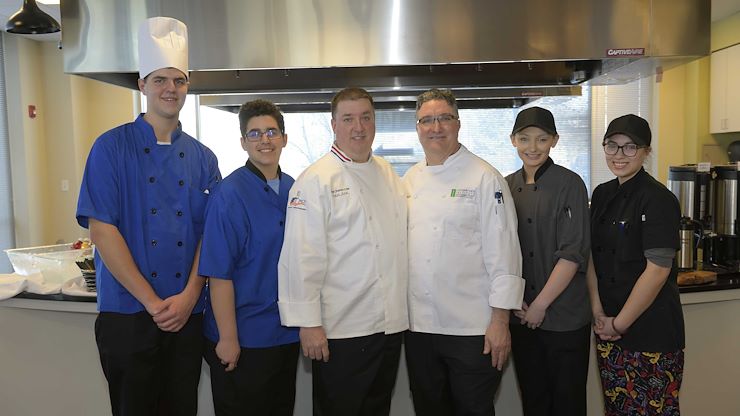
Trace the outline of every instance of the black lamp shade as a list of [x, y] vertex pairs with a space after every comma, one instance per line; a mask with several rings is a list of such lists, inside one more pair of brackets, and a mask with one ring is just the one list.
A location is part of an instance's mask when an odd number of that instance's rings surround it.
[[5, 26], [5, 30], [10, 33], [21, 34], [44, 34], [58, 32], [60, 31], [60, 24], [51, 16], [41, 10], [37, 5], [35, 0], [24, 0], [22, 8], [9, 18]]

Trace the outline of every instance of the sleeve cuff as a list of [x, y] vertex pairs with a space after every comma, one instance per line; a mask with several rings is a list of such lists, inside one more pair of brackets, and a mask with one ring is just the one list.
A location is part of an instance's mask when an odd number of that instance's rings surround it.
[[511, 310], [517, 310], [521, 309], [524, 295], [525, 282], [523, 278], [513, 275], [502, 275], [494, 278], [490, 285], [489, 292], [489, 306], [502, 309]]
[[278, 307], [282, 325], [290, 327], [313, 327], [322, 326], [321, 311], [321, 306], [319, 302], [290, 302], [278, 301]]

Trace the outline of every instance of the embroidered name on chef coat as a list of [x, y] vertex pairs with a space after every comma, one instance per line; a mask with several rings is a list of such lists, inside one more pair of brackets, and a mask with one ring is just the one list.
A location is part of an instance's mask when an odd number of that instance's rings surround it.
[[474, 189], [459, 189], [453, 188], [450, 193], [450, 197], [456, 198], [460, 198], [475, 199], [476, 194], [476, 190]]
[[331, 191], [332, 197], [336, 198], [337, 197], [345, 196], [349, 195], [349, 192], [350, 188], [348, 187], [343, 187], [345, 188], [332, 189]]

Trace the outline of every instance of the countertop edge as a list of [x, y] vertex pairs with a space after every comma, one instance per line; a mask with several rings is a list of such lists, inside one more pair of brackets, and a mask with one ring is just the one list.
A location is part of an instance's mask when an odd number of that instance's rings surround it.
[[80, 313], [90, 313], [97, 314], [97, 303], [93, 302], [62, 301], [56, 300], [25, 299], [21, 298], [10, 298], [5, 300], [0, 300], [0, 307], [5, 307], [25, 309], [65, 312]]
[[740, 288], [736, 289], [730, 289], [710, 291], [695, 292], [681, 293], [680, 296], [682, 305], [698, 304], [705, 303], [719, 302], [735, 300], [740, 300]]

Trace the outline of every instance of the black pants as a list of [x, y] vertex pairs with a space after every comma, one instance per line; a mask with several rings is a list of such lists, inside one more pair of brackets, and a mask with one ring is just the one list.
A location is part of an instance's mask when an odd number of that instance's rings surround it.
[[455, 336], [423, 333], [407, 331], [405, 339], [405, 350], [410, 386], [416, 414], [422, 416], [473, 415], [495, 415], [494, 398], [501, 379], [501, 372], [491, 365], [491, 354], [483, 355], [484, 336]]
[[402, 333], [387, 335], [381, 333], [368, 336], [344, 339], [329, 339], [330, 362], [312, 361], [313, 395], [313, 407], [315, 416], [380, 416], [389, 414], [392, 394], [396, 379], [402, 341]]
[[237, 366], [233, 371], [227, 372], [215, 352], [216, 344], [206, 339], [205, 358], [210, 367], [212, 393], [216, 416], [258, 415], [263, 416], [293, 416], [296, 386], [296, 376], [299, 348], [299, 343], [295, 343], [265, 348], [242, 348]]
[[108, 383], [113, 416], [131, 416], [164, 415], [193, 416], [197, 413], [198, 386], [201, 370], [203, 341], [202, 332], [202, 314], [193, 314], [183, 328], [177, 333], [160, 331], [146, 311], [134, 314], [100, 313], [96, 319], [95, 332], [102, 368]]
[[533, 330], [519, 324], [511, 324], [513, 358], [525, 416], [586, 416], [586, 387], [589, 357], [590, 335], [590, 324], [573, 331], [559, 332], [537, 329]]

